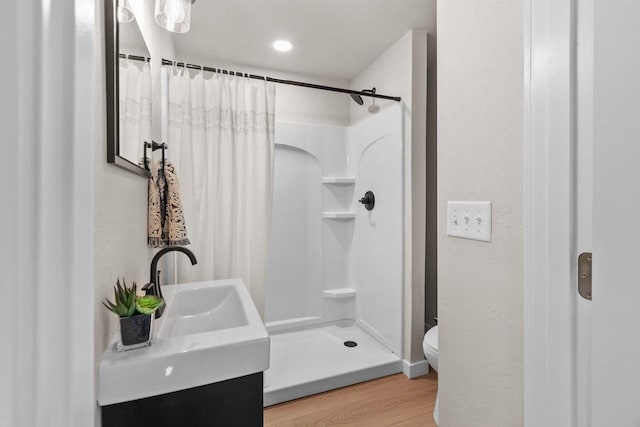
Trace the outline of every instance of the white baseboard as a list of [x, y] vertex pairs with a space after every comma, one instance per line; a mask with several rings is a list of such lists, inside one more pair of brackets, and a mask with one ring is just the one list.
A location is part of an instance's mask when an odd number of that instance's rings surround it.
[[406, 360], [402, 360], [402, 371], [408, 378], [412, 379], [429, 373], [429, 365], [427, 360], [423, 360], [418, 362], [411, 363]]

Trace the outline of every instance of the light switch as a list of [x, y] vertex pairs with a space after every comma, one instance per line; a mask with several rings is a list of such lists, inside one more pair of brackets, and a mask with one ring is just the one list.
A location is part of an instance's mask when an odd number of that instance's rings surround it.
[[447, 235], [460, 238], [490, 242], [491, 240], [491, 202], [487, 201], [449, 201], [447, 205]]

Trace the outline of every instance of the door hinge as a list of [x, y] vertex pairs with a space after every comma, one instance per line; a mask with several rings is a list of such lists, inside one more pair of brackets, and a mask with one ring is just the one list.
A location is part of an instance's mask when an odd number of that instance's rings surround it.
[[592, 300], [592, 252], [585, 252], [580, 254], [578, 260], [578, 293], [584, 298], [588, 300]]

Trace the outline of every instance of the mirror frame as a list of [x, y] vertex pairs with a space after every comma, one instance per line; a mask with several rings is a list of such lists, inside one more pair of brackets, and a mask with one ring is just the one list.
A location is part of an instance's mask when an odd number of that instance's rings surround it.
[[116, 165], [133, 173], [145, 177], [150, 177], [150, 172], [144, 168], [119, 155], [119, 74], [118, 70], [119, 64], [119, 24], [117, 18], [117, 10], [118, 0], [105, 0], [105, 57], [106, 79], [106, 98], [107, 116], [106, 125], [107, 147], [107, 163]]

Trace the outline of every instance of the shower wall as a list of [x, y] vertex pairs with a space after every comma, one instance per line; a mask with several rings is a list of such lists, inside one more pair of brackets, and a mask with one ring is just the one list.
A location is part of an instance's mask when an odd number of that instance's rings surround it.
[[344, 287], [352, 281], [348, 261], [353, 233], [344, 233], [343, 229], [349, 221], [337, 219], [331, 225], [325, 217], [328, 211], [350, 211], [351, 198], [328, 190], [322, 181], [329, 177], [345, 177], [347, 152], [345, 142], [345, 128], [341, 127], [285, 123], [277, 122], [276, 127], [276, 148], [275, 153], [273, 218], [269, 254], [265, 308], [265, 321], [271, 331], [353, 317], [353, 302], [347, 300], [327, 301], [322, 290]]
[[[353, 320], [398, 355], [402, 357], [403, 261], [402, 115], [400, 105], [391, 107], [353, 127], [341, 127], [277, 122], [276, 127], [273, 222], [270, 245], [265, 308], [265, 321], [270, 332], [342, 320]], [[368, 212], [358, 201], [368, 189], [376, 193], [376, 208]]]
[[403, 117], [400, 105], [394, 105], [383, 112], [350, 128], [347, 133], [353, 170], [357, 171], [356, 196], [360, 197], [370, 190], [375, 194], [375, 208], [370, 211], [356, 205], [355, 234], [355, 261], [358, 290], [356, 304], [356, 319], [359, 325], [398, 355], [402, 357], [403, 341], [402, 325], [404, 303], [403, 292], [403, 204]]

